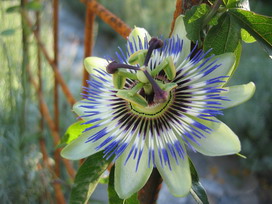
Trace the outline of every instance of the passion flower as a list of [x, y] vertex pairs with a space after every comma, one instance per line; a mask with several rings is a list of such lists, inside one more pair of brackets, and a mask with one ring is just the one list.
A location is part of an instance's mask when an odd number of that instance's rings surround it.
[[91, 57], [85, 59], [85, 65], [91, 76], [88, 85], [84, 89], [87, 94], [83, 94], [84, 99], [75, 104], [73, 110], [84, 120], [83, 124], [90, 125], [81, 135], [62, 150], [62, 156], [69, 159], [79, 159], [87, 157], [99, 151], [103, 151], [105, 158], [113, 158], [116, 166], [115, 173], [115, 187], [118, 194], [121, 198], [127, 198], [141, 189], [148, 179], [153, 168], [157, 168], [171, 193], [176, 196], [184, 196], [188, 194], [192, 185], [188, 156], [185, 148], [211, 156], [229, 155], [238, 153], [241, 148], [239, 139], [229, 127], [214, 117], [221, 114], [223, 109], [237, 105], [247, 100], [253, 95], [255, 88], [253, 83], [237, 86], [225, 87], [233, 71], [235, 58], [231, 52], [218, 56], [208, 56], [209, 52], [205, 52], [194, 47], [191, 52], [190, 47], [190, 41], [187, 39], [182, 17], [178, 17], [172, 37], [168, 39], [151, 38], [147, 31], [142, 28], [135, 28], [128, 38], [126, 50], [119, 49], [116, 60]]

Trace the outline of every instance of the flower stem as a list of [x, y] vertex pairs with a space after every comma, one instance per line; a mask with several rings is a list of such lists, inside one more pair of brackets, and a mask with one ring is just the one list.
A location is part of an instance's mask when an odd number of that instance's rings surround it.
[[138, 192], [138, 198], [140, 202], [140, 204], [155, 204], [157, 200], [160, 189], [161, 189], [162, 179], [157, 169], [155, 168], [154, 168], [147, 182], [143, 188]]

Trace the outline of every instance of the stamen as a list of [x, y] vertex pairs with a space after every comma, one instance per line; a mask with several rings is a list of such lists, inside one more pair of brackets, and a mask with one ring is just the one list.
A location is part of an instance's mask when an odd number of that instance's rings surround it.
[[150, 41], [149, 42], [149, 46], [148, 50], [144, 63], [145, 66], [147, 66], [152, 54], [153, 50], [156, 49], [161, 48], [163, 45], [163, 41], [155, 37], [152, 37]]
[[106, 68], [106, 69], [109, 74], [113, 74], [119, 69], [117, 68], [122, 68], [135, 70], [139, 70], [139, 68], [137, 67], [126, 64], [116, 63], [118, 62], [114, 61], [110, 63], [109, 63]]
[[143, 71], [149, 81], [152, 86], [154, 93], [154, 97], [153, 101], [156, 103], [162, 103], [167, 101], [169, 94], [169, 93], [161, 89], [154, 79], [151, 76], [148, 72], [149, 71], [145, 70]]

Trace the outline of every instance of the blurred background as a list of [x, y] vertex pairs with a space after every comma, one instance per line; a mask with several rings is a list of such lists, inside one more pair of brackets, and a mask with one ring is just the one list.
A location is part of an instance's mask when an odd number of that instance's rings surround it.
[[[43, 156], [40, 143], [44, 142], [48, 154], [50, 166], [55, 164], [53, 155], [56, 147], [46, 124], [42, 119], [39, 109], [37, 95], [28, 79], [26, 69], [21, 69], [26, 59], [33, 74], [37, 80], [37, 44], [30, 30], [25, 29], [29, 38], [27, 59], [23, 53], [24, 45], [22, 41], [22, 21], [20, 13], [16, 11], [16, 6], [20, 4], [20, 0], [1, 0], [0, 7], [0, 127], [0, 203], [54, 203], [54, 190], [53, 185], [56, 181], [61, 184], [66, 199], [68, 199], [71, 188], [72, 182], [63, 166], [61, 166], [61, 176], [56, 179], [53, 172], [43, 164]], [[256, 93], [251, 100], [240, 106], [226, 110], [221, 118], [239, 136], [242, 143], [242, 153], [247, 159], [236, 156], [213, 158], [197, 154], [191, 154], [193, 160], [200, 175], [202, 184], [206, 189], [211, 203], [272, 203], [272, 89], [270, 84], [272, 77], [272, 61], [257, 42], [250, 44], [243, 44], [243, 50], [240, 64], [230, 84], [243, 84], [252, 81], [256, 84]], [[84, 53], [84, 31], [85, 5], [78, 0], [60, 1], [59, 14], [59, 69], [74, 97], [79, 101], [82, 85], [82, 65]], [[99, 0], [99, 2], [123, 20], [131, 27], [135, 25], [146, 28], [151, 34], [168, 36], [175, 6], [175, 1], [157, 0], [146, 1], [140, 0]], [[95, 21], [95, 30], [93, 55], [102, 57], [107, 56], [113, 56], [118, 46], [124, 47], [125, 40], [97, 17]], [[41, 17], [41, 38], [47, 50], [51, 51], [53, 47], [52, 18], [52, 8], [51, 1], [42, 0], [39, 8]], [[50, 66], [42, 55], [41, 66], [44, 100], [53, 114], [53, 99], [54, 75]], [[59, 132], [62, 137], [68, 126], [77, 120], [62, 92], [60, 91], [59, 106], [60, 110], [59, 121]], [[272, 15], [272, 0], [250, 0], [251, 10], [264, 15]], [[177, 198], [171, 196], [163, 184], [158, 203], [194, 203], [191, 197]], [[92, 197], [90, 203], [107, 203], [105, 184], [101, 184]], [[36, 14], [30, 12], [32, 20]], [[52, 51], [49, 56], [53, 56]]]

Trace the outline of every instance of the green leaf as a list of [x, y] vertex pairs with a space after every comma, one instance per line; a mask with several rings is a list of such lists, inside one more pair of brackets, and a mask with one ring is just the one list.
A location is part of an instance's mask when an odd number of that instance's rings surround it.
[[16, 31], [16, 29], [5, 29], [7, 30], [3, 30], [0, 34], [2, 36], [9, 36], [13, 35]]
[[91, 127], [91, 125], [89, 124], [87, 125], [81, 124], [85, 122], [83, 121], [78, 121], [69, 126], [64, 135], [61, 139], [60, 145], [58, 145], [58, 147], [62, 147], [70, 143], [71, 142], [75, 139], [79, 137], [85, 129]]
[[229, 13], [234, 17], [236, 22], [238, 22], [242, 28], [243, 28], [253, 36], [259, 42], [263, 45], [265, 50], [267, 51], [270, 56], [272, 56], [272, 17], [265, 16], [257, 14], [256, 13], [240, 9], [229, 9]]
[[69, 204], [83, 204], [87, 203], [89, 199], [96, 187], [99, 182], [100, 178], [104, 172], [111, 161], [104, 158], [103, 157], [103, 153], [99, 152], [87, 158], [81, 166], [78, 171], [76, 175], [74, 183], [71, 191]]
[[208, 13], [209, 9], [208, 5], [206, 4], [202, 4], [200, 5], [195, 7], [194, 13], [193, 14], [189, 19], [188, 23], [192, 23], [199, 19], [200, 19], [205, 15]]
[[130, 198], [124, 200], [124, 199], [119, 198], [118, 194], [117, 193], [114, 188], [114, 174], [115, 168], [114, 165], [111, 169], [111, 171], [109, 177], [108, 192], [109, 200], [109, 204], [139, 204], [138, 198], [137, 197], [137, 193], [133, 194]]
[[204, 188], [200, 182], [199, 179], [197, 172], [191, 160], [192, 159], [189, 159], [191, 175], [192, 177], [192, 187], [190, 191], [190, 192], [192, 196], [198, 204], [209, 204], [208, 198], [206, 194], [206, 192]]
[[185, 26], [187, 33], [187, 37], [194, 42], [199, 41], [200, 43], [200, 36], [203, 26], [202, 26], [204, 18], [209, 11], [210, 11], [210, 7], [206, 4], [201, 4], [197, 6], [194, 6], [189, 10], [186, 11], [184, 19]]
[[224, 4], [225, 4], [227, 8], [241, 8], [246, 10], [250, 10], [249, 0], [224, 0]]
[[208, 32], [206, 37], [204, 41], [204, 46], [203, 46], [206, 51], [212, 48], [212, 53], [217, 55], [222, 54], [228, 52], [233, 52], [236, 50], [237, 46], [241, 40], [240, 28], [233, 18], [233, 17], [227, 14], [223, 14], [220, 18], [217, 25], [212, 27]]
[[242, 40], [246, 43], [252, 43], [256, 41], [257, 40], [244, 29], [241, 29], [241, 36]]
[[7, 14], [8, 13], [19, 12], [21, 8], [21, 6], [19, 5], [15, 5], [17, 6], [12, 6], [6, 9]]
[[28, 2], [25, 6], [26, 9], [34, 11], [41, 11], [42, 9], [42, 4], [40, 2], [33, 0], [35, 1], [32, 1]]

